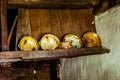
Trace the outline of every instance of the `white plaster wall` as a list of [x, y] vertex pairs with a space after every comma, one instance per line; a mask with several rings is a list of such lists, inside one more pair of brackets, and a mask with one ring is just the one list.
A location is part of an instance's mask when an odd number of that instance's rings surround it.
[[120, 6], [116, 6], [118, 7], [115, 7], [104, 13], [95, 17], [96, 25], [97, 32], [100, 36], [102, 40], [102, 45], [110, 49], [111, 49], [111, 51], [109, 55], [104, 55], [106, 56], [101, 57], [102, 61], [102, 66], [101, 64], [102, 70], [103, 70], [105, 75], [106, 75], [107, 78], [108, 76], [107, 80], [120, 80]]
[[99, 15], [95, 16], [95, 23], [97, 31], [97, 32], [101, 38], [102, 42], [102, 45], [112, 50], [111, 51], [109, 54], [97, 55], [88, 56], [75, 58], [71, 59], [62, 59], [61, 61], [60, 76], [60, 80], [120, 80], [120, 7], [118, 6], [119, 7], [115, 7], [106, 12]]

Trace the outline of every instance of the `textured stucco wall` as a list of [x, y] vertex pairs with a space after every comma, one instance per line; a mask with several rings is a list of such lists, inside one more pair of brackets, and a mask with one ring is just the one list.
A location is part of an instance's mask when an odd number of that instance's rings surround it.
[[81, 57], [69, 59], [62, 59], [61, 62], [60, 79], [63, 80], [120, 80], [120, 39], [120, 7], [118, 6], [119, 7], [115, 7], [106, 12], [99, 15], [95, 16], [95, 23], [97, 32], [101, 38], [102, 40], [102, 45], [110, 49], [112, 49], [111, 50], [110, 54], [96, 55]]

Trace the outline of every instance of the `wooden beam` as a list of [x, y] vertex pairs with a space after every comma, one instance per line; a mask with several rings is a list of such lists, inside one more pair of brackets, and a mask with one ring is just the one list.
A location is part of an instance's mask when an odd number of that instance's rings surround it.
[[32, 8], [70, 8], [75, 9], [78, 8], [76, 9], [83, 8], [89, 8], [94, 6], [95, 5], [99, 4], [100, 1], [98, 0], [7, 0], [8, 8], [13, 7], [17, 7]]
[[102, 13], [108, 10], [109, 9], [114, 7], [120, 5], [120, 0], [100, 0], [100, 4], [94, 7], [93, 14], [97, 15], [98, 14]]
[[7, 9], [6, 0], [0, 0], [0, 12], [1, 16], [0, 14], [1, 21], [0, 19], [1, 23], [1, 43], [2, 51], [4, 51], [9, 50], [8, 41], [8, 35], [7, 22]]

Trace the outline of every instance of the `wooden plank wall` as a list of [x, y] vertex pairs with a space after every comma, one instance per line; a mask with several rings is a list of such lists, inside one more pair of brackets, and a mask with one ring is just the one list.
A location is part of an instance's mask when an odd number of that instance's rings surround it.
[[[19, 39], [24, 35], [31, 35], [39, 41], [42, 36], [43, 35], [47, 33], [51, 33], [57, 36], [61, 39], [64, 35], [69, 33], [73, 33], [80, 37], [81, 39], [81, 36], [84, 32], [89, 31], [95, 31], [95, 28], [93, 23], [92, 25], [93, 17], [92, 12], [92, 8], [88, 9], [77, 10], [61, 9], [32, 9], [28, 10], [30, 9], [25, 9], [21, 8], [23, 9], [19, 9], [19, 13], [20, 13], [18, 17], [19, 19], [17, 29], [17, 38], [16, 36], [17, 40], [16, 41], [18, 41], [18, 39]], [[17, 43], [19, 42], [17, 42], [15, 42]]]
[[120, 36], [120, 21], [119, 23], [120, 15], [120, 6], [113, 8], [109, 10], [102, 14], [96, 15], [95, 17], [95, 21], [97, 32], [100, 36], [102, 40], [102, 45], [111, 49], [111, 53], [109, 54], [98, 55], [90, 56], [81, 57], [77, 58], [69, 59], [65, 59], [61, 60], [62, 65], [61, 66], [61, 80], [120, 80], [120, 64], [119, 60], [120, 52], [120, 40], [119, 34]]
[[[88, 9], [75, 10], [65, 9], [29, 9], [19, 8], [18, 11], [18, 21], [17, 26], [16, 43], [16, 51], [17, 49], [17, 45], [19, 41], [20, 38], [25, 35], [30, 35], [34, 37], [38, 42], [42, 36], [47, 33], [51, 33], [59, 37], [60, 40], [62, 40], [62, 37], [66, 34], [70, 33], [74, 33], [75, 34], [81, 38], [81, 37], [84, 32], [91, 31], [96, 31], [94, 24], [92, 24], [93, 19], [92, 10], [93, 10], [92, 8]], [[48, 64], [45, 69], [43, 69], [43, 71], [40, 72], [40, 71], [38, 68], [37, 75], [38, 80], [50, 80], [50, 69]], [[42, 65], [38, 67], [40, 68], [44, 68]], [[47, 69], [47, 71], [45, 71], [46, 69]], [[26, 68], [21, 68], [24, 69]], [[27, 71], [30, 72], [32, 71]], [[24, 77], [23, 80], [25, 79]], [[66, 64], [68, 64], [67, 62]], [[31, 75], [33, 75], [32, 73]], [[30, 79], [32, 80], [32, 78]], [[63, 63], [62, 64], [63, 66]], [[18, 65], [19, 67], [19, 64]], [[33, 70], [33, 67], [32, 68]]]

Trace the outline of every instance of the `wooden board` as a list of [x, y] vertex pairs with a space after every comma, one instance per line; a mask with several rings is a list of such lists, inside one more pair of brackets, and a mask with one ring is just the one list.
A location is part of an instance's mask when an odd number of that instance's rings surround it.
[[59, 16], [59, 10], [55, 9], [50, 9], [49, 11], [50, 23], [52, 28], [51, 29], [51, 33], [54, 34], [59, 37], [60, 41], [61, 39], [62, 34], [63, 35], [62, 31], [61, 24]]
[[[27, 76], [25, 77], [21, 77], [22, 80], [35, 80], [33, 79], [40, 80], [50, 80], [50, 69], [49, 65], [51, 61], [47, 60], [43, 60], [39, 61], [27, 61], [23, 62], [25, 61], [16, 62], [12, 64], [12, 69], [15, 71], [19, 70], [17, 71], [21, 70], [22, 71], [18, 73], [22, 73], [25, 69], [27, 72], [23, 72], [25, 73], [23, 74]], [[31, 72], [28, 77], [27, 73], [28, 72]], [[15, 77], [18, 77], [18, 79], [21, 74], [17, 74], [20, 75]], [[34, 73], [36, 74], [33, 74]]]
[[58, 8], [63, 8], [67, 9], [65, 8], [73, 9], [88, 8], [92, 7], [99, 4], [100, 2], [100, 0], [70, 0], [72, 1], [68, 0], [16, 0], [18, 1], [14, 0], [7, 0], [8, 7], [17, 7], [32, 8], [53, 8], [51, 9], [55, 8], [53, 9]]
[[[34, 10], [30, 10], [30, 19], [31, 29], [31, 33], [33, 34], [31, 34], [35, 39], [36, 37], [37, 42], [39, 40], [39, 36], [43, 35], [41, 33], [42, 31], [41, 24], [40, 20], [41, 22], [40, 18], [39, 14], [40, 15], [39, 11], [41, 10], [36, 9]], [[31, 22], [31, 20], [32, 20], [32, 21]]]
[[34, 80], [33, 69], [30, 68], [28, 69], [29, 68], [19, 69], [5, 68], [0, 68], [0, 73], [3, 73], [1, 74], [0, 75], [0, 79], [3, 80]]
[[[12, 52], [7, 51], [1, 52], [0, 56], [2, 57], [0, 58], [4, 60], [0, 60], [1, 61], [0, 63], [4, 62], [9, 62], [13, 61], [14, 62], [22, 60], [30, 60], [30, 61], [34, 59], [34, 60], [45, 59], [53, 59], [68, 58], [72, 58], [82, 56], [93, 55], [97, 54], [108, 53], [110, 52], [109, 49], [103, 48], [91, 47], [93, 48], [79, 48], [75, 49], [77, 48], [67, 49], [61, 49], [53, 50], [45, 51], [41, 50], [37, 51], [10, 51]], [[8, 58], [8, 61], [7, 60]]]
[[19, 17], [18, 21], [16, 35], [16, 51], [18, 47], [18, 43], [22, 36], [29, 35], [31, 35], [31, 28], [30, 23], [29, 10], [24, 9], [20, 8], [18, 11], [18, 19]]

